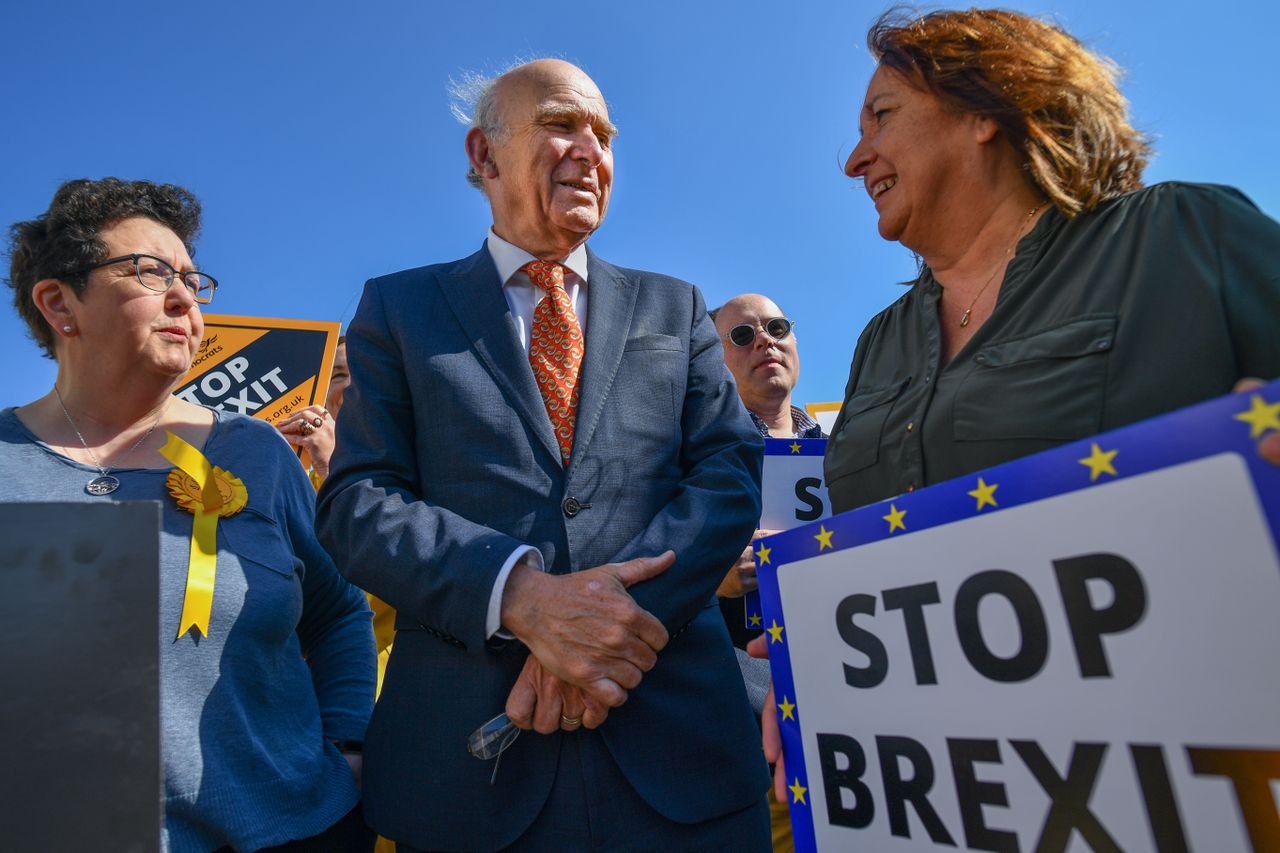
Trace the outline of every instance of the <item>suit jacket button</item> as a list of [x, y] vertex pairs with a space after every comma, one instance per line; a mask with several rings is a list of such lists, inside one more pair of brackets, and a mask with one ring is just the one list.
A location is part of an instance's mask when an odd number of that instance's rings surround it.
[[581, 503], [574, 497], [570, 496], [562, 502], [562, 510], [565, 516], [569, 518], [573, 518], [581, 511], [582, 507]]

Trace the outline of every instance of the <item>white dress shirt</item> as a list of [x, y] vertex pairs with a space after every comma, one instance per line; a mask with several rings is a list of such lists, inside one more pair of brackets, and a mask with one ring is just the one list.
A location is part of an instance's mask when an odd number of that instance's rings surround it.
[[[534, 312], [538, 303], [547, 293], [533, 283], [521, 268], [530, 261], [538, 260], [532, 255], [500, 237], [490, 228], [486, 244], [497, 269], [506, 301], [516, 324], [518, 336], [525, 353], [529, 351]], [[489, 637], [498, 636], [508, 639], [512, 636], [501, 629], [501, 602], [506, 583], [513, 568], [523, 559], [526, 566], [545, 572], [542, 554], [533, 546], [523, 545], [514, 550], [505, 561], [494, 583], [486, 617], [486, 632]], [[582, 330], [584, 347], [587, 333], [587, 258], [585, 245], [581, 245], [559, 262], [565, 267], [565, 288]]]

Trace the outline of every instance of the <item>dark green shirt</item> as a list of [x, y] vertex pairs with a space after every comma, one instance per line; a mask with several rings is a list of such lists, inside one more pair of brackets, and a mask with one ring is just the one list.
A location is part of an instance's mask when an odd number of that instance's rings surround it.
[[834, 425], [824, 463], [833, 510], [845, 511], [1224, 394], [1242, 377], [1280, 377], [1280, 223], [1266, 217], [1239, 191], [1221, 186], [1167, 183], [1135, 191], [1070, 220], [1052, 207], [1016, 246], [991, 317], [945, 367], [939, 368], [941, 348], [937, 303], [942, 291], [927, 266], [908, 292], [872, 320], [859, 338], [842, 408]]

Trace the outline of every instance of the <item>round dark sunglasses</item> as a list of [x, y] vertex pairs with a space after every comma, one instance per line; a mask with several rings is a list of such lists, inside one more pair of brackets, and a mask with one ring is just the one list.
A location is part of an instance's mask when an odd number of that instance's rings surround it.
[[[757, 334], [757, 325], [749, 323], [743, 323], [731, 328], [726, 336], [729, 341], [738, 347], [748, 347], [753, 344]], [[763, 324], [763, 331], [776, 341], [781, 341], [789, 335], [794, 327], [794, 322], [784, 317], [766, 319]]]

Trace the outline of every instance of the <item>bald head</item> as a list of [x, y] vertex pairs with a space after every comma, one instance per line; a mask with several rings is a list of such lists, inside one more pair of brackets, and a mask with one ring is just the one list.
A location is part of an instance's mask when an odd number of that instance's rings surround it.
[[612, 141], [617, 132], [609, 117], [604, 98], [592, 79], [573, 64], [557, 59], [541, 59], [519, 66], [497, 78], [490, 92], [497, 129], [473, 126], [467, 136], [467, 151], [472, 170], [479, 176], [492, 208], [495, 232], [504, 239], [545, 260], [560, 260], [586, 240], [603, 221], [611, 193], [613, 164]]
[[[790, 406], [790, 398], [799, 376], [799, 360], [794, 331], [778, 340], [763, 330], [770, 319], [787, 317], [783, 311], [769, 298], [760, 294], [742, 294], [732, 298], [716, 311], [715, 326], [723, 344], [725, 362], [736, 381], [740, 395], [746, 408], [759, 415]], [[737, 346], [729, 338], [730, 331], [738, 325], [750, 325], [756, 335], [747, 346]]]

